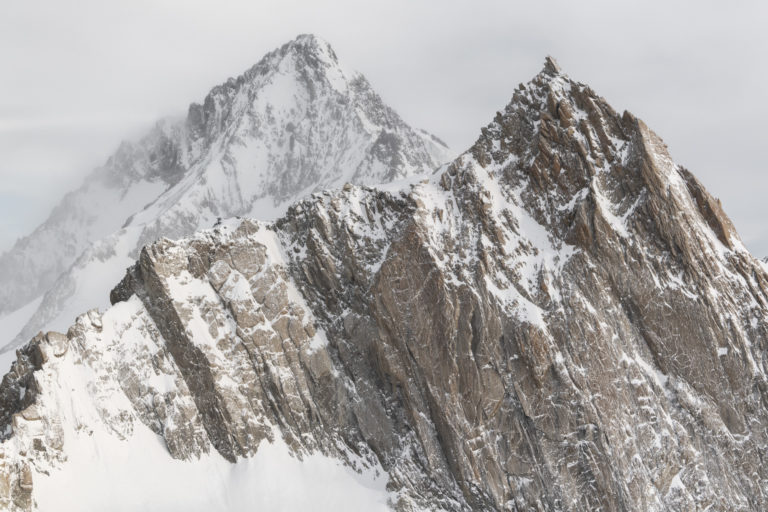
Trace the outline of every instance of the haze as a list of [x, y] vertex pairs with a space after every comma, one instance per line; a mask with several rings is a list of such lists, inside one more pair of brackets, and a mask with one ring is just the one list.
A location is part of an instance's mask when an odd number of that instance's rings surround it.
[[618, 5], [614, 2], [485, 2], [427, 1], [353, 2], [146, 1], [119, 2], [34, 0], [4, 4], [0, 28], [0, 252], [43, 221], [66, 191], [77, 187], [85, 175], [114, 152], [121, 139], [137, 137], [160, 117], [184, 115], [190, 102], [201, 101], [211, 87], [241, 73], [265, 53], [302, 33], [315, 33], [330, 42], [345, 65], [365, 73], [375, 88], [409, 123], [439, 135], [458, 152], [469, 146], [486, 123], [508, 102], [515, 87], [539, 72], [545, 55], [552, 54], [571, 77], [589, 84], [618, 110], [631, 110], [665, 139], [677, 161], [694, 172], [723, 203], [747, 246], [758, 256], [768, 255], [768, 185], [763, 146], [767, 134], [768, 105], [762, 96], [768, 76], [768, 4], [761, 2], [647, 2]]

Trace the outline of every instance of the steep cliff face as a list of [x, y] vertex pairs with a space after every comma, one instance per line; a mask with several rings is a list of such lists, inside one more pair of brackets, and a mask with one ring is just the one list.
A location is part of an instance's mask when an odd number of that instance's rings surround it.
[[[149, 244], [111, 295], [112, 309], [80, 316], [66, 336], [53, 333], [32, 340], [0, 387], [4, 433], [0, 501], [13, 510], [28, 510], [50, 498], [47, 491], [66, 478], [73, 492], [88, 488], [67, 460], [71, 445], [99, 446], [116, 438], [125, 446], [142, 446], [138, 440], [154, 435], [185, 468], [205, 466], [215, 456], [237, 465], [282, 442], [295, 454], [331, 457], [386, 479], [388, 505], [398, 510], [761, 510], [768, 507], [766, 347], [768, 340], [768, 272], [743, 246], [719, 204], [690, 173], [673, 162], [662, 141], [631, 113], [620, 115], [585, 85], [572, 81], [549, 59], [541, 73], [518, 91], [467, 152], [429, 177], [372, 189], [350, 185], [300, 201], [273, 224], [234, 219], [187, 239]], [[140, 449], [132, 455], [150, 472], [154, 460]]]
[[42, 329], [65, 329], [81, 311], [104, 303], [111, 286], [136, 257], [142, 246], [164, 236], [178, 238], [212, 226], [217, 219], [240, 215], [272, 220], [283, 213], [290, 203], [314, 191], [350, 183], [375, 184], [430, 171], [448, 159], [449, 150], [437, 138], [408, 126], [374, 91], [363, 75], [344, 68], [327, 42], [307, 34], [270, 53], [242, 75], [214, 88], [201, 104], [192, 104], [185, 120], [163, 122], [136, 144], [126, 143], [76, 191], [66, 196], [44, 224], [0, 258], [0, 315], [19, 308], [36, 297], [45, 296], [21, 332], [3, 332], [0, 347], [15, 337], [14, 349]]

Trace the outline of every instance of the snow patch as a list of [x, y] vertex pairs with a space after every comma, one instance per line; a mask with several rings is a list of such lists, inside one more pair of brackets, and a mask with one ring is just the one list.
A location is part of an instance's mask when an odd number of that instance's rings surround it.
[[36, 498], [40, 510], [55, 510], [59, 512], [100, 512], [106, 510], [117, 512], [134, 512], [140, 510], [150, 512], [206, 512], [213, 511], [246, 512], [261, 510], [292, 512], [311, 510], [322, 511], [387, 511], [389, 495], [386, 489], [388, 478], [381, 467], [362, 469], [359, 473], [337, 460], [318, 454], [303, 455], [302, 460], [295, 458], [282, 440], [261, 443], [255, 456], [231, 464], [216, 453], [205, 455], [200, 460], [184, 461], [171, 458], [161, 439], [141, 424], [128, 439], [122, 440], [99, 429], [91, 434], [70, 432], [66, 444], [68, 460], [60, 470], [47, 475], [39, 473], [34, 476]]

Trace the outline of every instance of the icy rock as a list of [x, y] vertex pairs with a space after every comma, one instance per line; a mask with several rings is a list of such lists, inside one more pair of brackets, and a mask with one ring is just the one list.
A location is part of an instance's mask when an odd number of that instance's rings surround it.
[[[768, 271], [744, 249], [728, 218], [694, 177], [672, 161], [662, 141], [635, 116], [617, 113], [588, 87], [571, 80], [548, 61], [543, 72], [519, 90], [468, 151], [428, 180], [387, 189], [352, 186], [306, 198], [272, 224], [241, 220], [176, 241], [161, 240], [147, 246], [112, 294], [114, 305], [102, 315], [100, 328], [82, 316], [67, 335], [69, 349], [61, 358], [40, 358], [38, 337], [19, 351], [19, 360], [0, 386], [0, 427], [33, 406], [41, 419], [14, 425], [2, 444], [0, 501], [8, 510], [31, 510], [38, 480], [67, 470], [68, 443], [91, 433], [131, 440], [141, 428], [149, 428], [167, 444], [168, 456], [194, 463], [212, 452], [232, 462], [256, 457], [261, 443], [281, 440], [298, 456], [319, 453], [387, 472], [390, 507], [396, 510], [765, 510], [768, 471], [761, 457], [768, 446], [765, 353], [768, 343]], [[93, 411], [86, 417], [70, 412], [72, 392]], [[59, 428], [46, 437], [34, 424]], [[67, 379], [81, 366], [80, 381]]]
[[21, 332], [4, 332], [0, 345], [12, 351], [41, 330], [65, 330], [74, 316], [98, 305], [106, 308], [110, 288], [144, 245], [164, 237], [179, 238], [214, 225], [217, 219], [241, 216], [271, 220], [281, 215], [291, 203], [316, 191], [351, 184], [377, 184], [428, 173], [453, 155], [438, 138], [407, 125], [377, 94], [363, 75], [345, 68], [329, 44], [312, 35], [303, 35], [271, 52], [243, 74], [212, 89], [201, 104], [191, 105], [186, 119], [162, 121], [139, 141], [123, 143], [114, 155], [85, 179], [83, 186], [67, 195], [44, 223], [0, 258], [0, 318], [41, 296], [41, 301]]

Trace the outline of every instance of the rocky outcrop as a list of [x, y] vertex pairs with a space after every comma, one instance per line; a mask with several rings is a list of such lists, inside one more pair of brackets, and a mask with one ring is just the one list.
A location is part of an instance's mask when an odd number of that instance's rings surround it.
[[[317, 452], [382, 468], [389, 474], [390, 505], [397, 510], [761, 510], [767, 507], [768, 476], [762, 458], [768, 445], [765, 354], [768, 337], [768, 273], [744, 248], [720, 205], [689, 172], [674, 164], [661, 140], [631, 113], [619, 114], [585, 85], [570, 80], [550, 58], [541, 73], [518, 90], [469, 151], [424, 181], [388, 191], [350, 185], [300, 201], [273, 224], [236, 219], [182, 241], [162, 240], [146, 247], [111, 296], [114, 306], [103, 314], [82, 315], [65, 339], [52, 334], [32, 342], [41, 357], [24, 356], [0, 387], [13, 426], [2, 446], [9, 489], [35, 489], [35, 480], [66, 465], [60, 432], [73, 431], [66, 379], [72, 368], [82, 368], [94, 413], [83, 428], [108, 431], [131, 442], [131, 433], [144, 426], [163, 438], [171, 457], [193, 461], [212, 451], [232, 461], [253, 456], [262, 441], [281, 437], [298, 455]], [[28, 501], [14, 504], [21, 491], [3, 491], [6, 506], [24, 510]], [[14, 398], [22, 384], [35, 392], [29, 406]], [[19, 408], [35, 406], [37, 412], [25, 420]], [[33, 430], [35, 420], [48, 428]]]
[[[314, 191], [342, 186], [346, 182], [371, 185], [429, 172], [449, 159], [449, 149], [435, 137], [410, 127], [376, 93], [363, 75], [344, 68], [329, 44], [312, 35], [303, 35], [271, 52], [245, 73], [212, 89], [201, 104], [191, 104], [187, 119], [163, 122], [137, 143], [124, 143], [105, 165], [88, 177], [81, 188], [67, 196], [43, 225], [0, 258], [0, 315], [9, 312], [44, 294], [42, 301], [21, 332], [2, 332], [0, 347], [12, 351], [41, 330], [65, 329], [81, 311], [106, 304], [111, 283], [116, 282], [144, 245], [163, 237], [178, 238], [212, 226], [217, 219], [243, 215], [273, 221], [292, 203]], [[96, 272], [105, 278], [98, 280], [91, 279]]]

